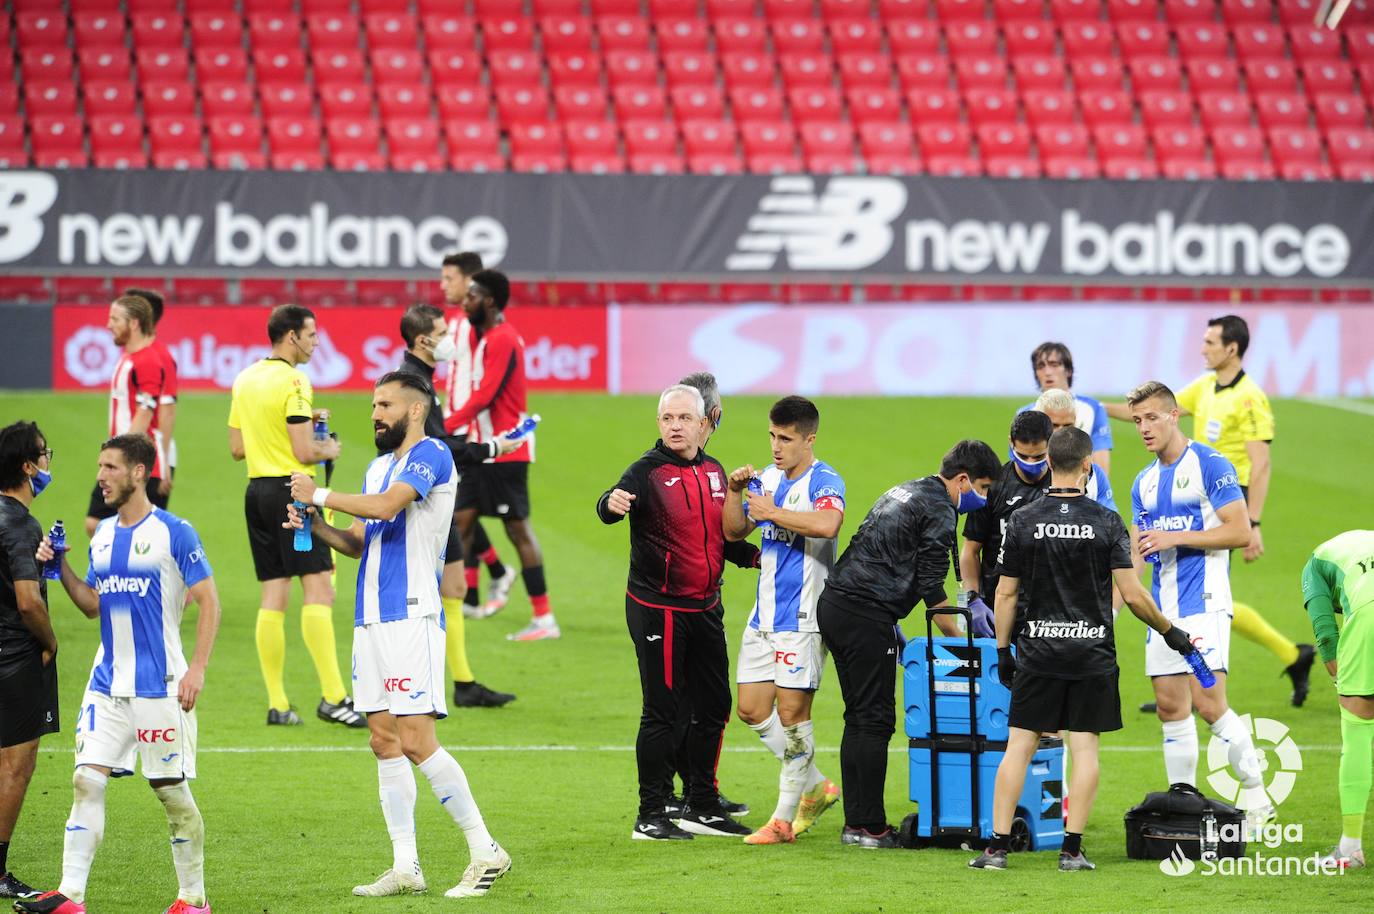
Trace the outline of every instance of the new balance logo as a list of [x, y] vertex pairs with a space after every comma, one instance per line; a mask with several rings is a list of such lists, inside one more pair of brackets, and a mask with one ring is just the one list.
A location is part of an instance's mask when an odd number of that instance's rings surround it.
[[735, 253], [726, 258], [726, 269], [733, 271], [757, 271], [775, 268], [779, 253], [786, 253], [786, 267], [797, 270], [840, 270], [868, 268], [888, 255], [894, 245], [893, 221], [905, 210], [908, 198], [906, 187], [899, 180], [877, 177], [838, 177], [830, 179], [818, 195], [812, 177], [778, 176], [771, 181], [770, 192], [761, 199], [757, 212], [748, 222], [747, 230], [737, 240]]

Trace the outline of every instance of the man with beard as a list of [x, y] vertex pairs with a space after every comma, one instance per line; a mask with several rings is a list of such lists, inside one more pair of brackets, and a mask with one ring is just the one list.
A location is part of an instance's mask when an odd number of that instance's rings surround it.
[[[473, 332], [467, 340], [458, 340], [458, 346], [469, 345], [472, 350], [472, 376], [470, 394], [464, 403], [443, 422], [450, 435], [465, 426], [472, 441], [487, 442], [501, 430], [514, 428], [527, 418], [524, 343], [515, 327], [505, 319], [505, 311], [511, 294], [507, 276], [495, 270], [481, 270], [471, 277], [463, 304]], [[532, 619], [525, 628], [507, 635], [508, 640], [524, 642], [559, 638], [561, 633], [550, 606], [545, 579], [542, 551], [528, 520], [530, 513], [528, 485], [529, 468], [534, 459], [535, 433], [530, 433], [515, 451], [474, 467], [462, 475], [455, 505], [465, 552], [471, 550], [478, 516], [499, 517], [520, 559], [523, 578], [532, 608]]]
[[[445, 643], [439, 582], [458, 481], [453, 455], [444, 442], [424, 435], [425, 421], [433, 405], [434, 392], [423, 380], [408, 372], [391, 372], [379, 378], [374, 392], [372, 418], [377, 449], [384, 453], [369, 464], [361, 494], [347, 494], [316, 487], [313, 477], [299, 472], [292, 475], [291, 493], [295, 502], [347, 513], [356, 518], [348, 529], [338, 529], [316, 517], [312, 533], [338, 552], [360, 560], [356, 596], [353, 665], [358, 708], [366, 714], [378, 775], [382, 813], [393, 844], [393, 864], [375, 882], [354, 887], [353, 895], [372, 897], [423, 893], [426, 889], [416, 847], [414, 764], [427, 779], [437, 799], [463, 831], [472, 857], [460, 882], [444, 894], [448, 897], [475, 897], [487, 894], [493, 882], [509, 870], [512, 860], [488, 832], [461, 766], [436, 740], [436, 719], [447, 716], [443, 676]], [[293, 505], [288, 510], [287, 528], [300, 528], [303, 520]]]

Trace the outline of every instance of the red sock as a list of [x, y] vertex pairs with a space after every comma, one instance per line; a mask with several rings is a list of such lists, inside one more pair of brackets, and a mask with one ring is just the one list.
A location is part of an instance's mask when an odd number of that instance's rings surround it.
[[464, 567], [464, 576], [467, 589], [475, 592], [479, 583], [479, 568], [475, 567]]
[[501, 563], [499, 556], [493, 545], [480, 555], [480, 559], [482, 563], [488, 566]]
[[547, 594], [543, 594], [530, 597], [534, 617], [538, 618], [551, 614], [551, 609]]

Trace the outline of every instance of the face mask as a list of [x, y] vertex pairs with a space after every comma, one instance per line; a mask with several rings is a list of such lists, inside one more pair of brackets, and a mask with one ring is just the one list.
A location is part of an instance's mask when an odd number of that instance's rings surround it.
[[449, 361], [454, 357], [456, 350], [456, 345], [452, 335], [444, 335], [432, 348], [432, 352], [434, 357], [437, 362], [445, 362]]
[[982, 508], [987, 504], [987, 500], [986, 496], [979, 494], [971, 485], [969, 490], [960, 492], [956, 509], [959, 514], [965, 514]]
[[52, 477], [50, 472], [45, 470], [39, 469], [36, 475], [30, 479], [31, 490], [34, 497], [40, 495], [45, 488], [51, 483]]
[[1017, 455], [1013, 447], [1009, 447], [1009, 458], [1024, 474], [1036, 480], [1043, 475], [1047, 468], [1047, 457], [1033, 462], [1024, 460]]

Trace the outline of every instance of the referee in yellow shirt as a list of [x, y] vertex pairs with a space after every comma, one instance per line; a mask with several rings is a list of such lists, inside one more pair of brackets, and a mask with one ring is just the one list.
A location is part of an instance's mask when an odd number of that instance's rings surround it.
[[330, 548], [318, 537], [309, 553], [294, 551], [294, 532], [282, 526], [290, 500], [289, 479], [293, 471], [315, 476], [316, 464], [337, 458], [341, 445], [335, 440], [316, 441], [313, 434], [312, 386], [299, 366], [308, 362], [318, 343], [314, 314], [299, 305], [283, 305], [273, 309], [266, 326], [272, 348], [270, 355], [244, 369], [234, 381], [228, 427], [229, 448], [234, 460], [246, 460], [249, 480], [245, 495], [245, 518], [256, 575], [261, 584], [261, 598], [256, 627], [256, 644], [269, 699], [268, 725], [299, 725], [303, 721], [289, 703], [284, 684], [285, 648], [285, 616], [293, 577], [300, 577], [304, 598], [301, 621], [302, 636], [315, 664], [322, 696], [316, 712], [319, 719], [356, 728], [366, 728], [365, 718], [354, 709], [340, 675], [332, 617], [334, 590], [330, 579], [333, 565]]
[[[1242, 553], [1247, 562], [1255, 561], [1264, 553], [1261, 523], [1271, 476], [1270, 446], [1275, 434], [1275, 421], [1267, 396], [1242, 367], [1250, 339], [1247, 322], [1237, 315], [1227, 315], [1209, 320], [1200, 351], [1209, 371], [1175, 394], [1181, 411], [1194, 415], [1193, 439], [1216, 449], [1234, 465], [1247, 504], [1251, 526], [1251, 541]], [[1294, 687], [1290, 702], [1296, 707], [1302, 706], [1309, 692], [1309, 675], [1316, 655], [1312, 644], [1296, 644], [1276, 630], [1250, 605], [1234, 600], [1232, 631], [1268, 649], [1280, 659]], [[1125, 408], [1112, 403], [1108, 411], [1116, 418], [1130, 419]]]

